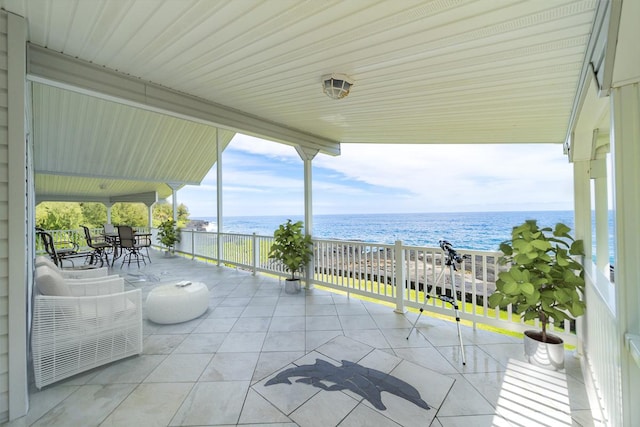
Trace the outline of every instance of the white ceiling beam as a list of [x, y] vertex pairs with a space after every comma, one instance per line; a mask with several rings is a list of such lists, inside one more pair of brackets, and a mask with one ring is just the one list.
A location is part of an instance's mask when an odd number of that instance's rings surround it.
[[107, 196], [78, 195], [62, 194], [36, 194], [36, 204], [43, 202], [79, 202], [92, 203], [90, 202], [102, 203], [109, 206], [119, 202], [126, 203], [143, 203], [149, 206], [158, 201], [158, 196], [156, 191], [142, 193], [121, 195]]
[[158, 196], [156, 190], [151, 192], [114, 196], [109, 197], [109, 201], [112, 203], [124, 202], [139, 203], [143, 203], [148, 206], [152, 205], [158, 201]]
[[[54, 171], [41, 169], [35, 169], [36, 174], [81, 178], [85, 178], [120, 181], [146, 182], [149, 183], [159, 183], [164, 184], [167, 180], [160, 177], [159, 178], [149, 177], [142, 177], [122, 176], [99, 174], [93, 174], [77, 172]], [[186, 185], [200, 185], [200, 182], [196, 181], [171, 181], [177, 185], [183, 186]]]
[[291, 145], [299, 145], [306, 148], [317, 149], [326, 154], [333, 155], [340, 155], [340, 143], [335, 141], [275, 123], [211, 102], [171, 90], [167, 88], [126, 75], [34, 45], [29, 43], [27, 53], [27, 79], [38, 82], [128, 105], [232, 130], [237, 132]]

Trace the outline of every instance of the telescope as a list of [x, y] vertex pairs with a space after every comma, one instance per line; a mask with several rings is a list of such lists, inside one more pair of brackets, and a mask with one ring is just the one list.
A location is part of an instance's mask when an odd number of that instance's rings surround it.
[[[455, 281], [455, 273], [456, 269], [455, 262], [462, 263], [464, 257], [457, 254], [451, 243], [445, 240], [439, 240], [440, 247], [447, 255], [446, 264], [449, 269], [442, 267], [440, 273], [433, 286], [429, 285], [429, 290], [425, 290], [424, 295], [424, 304], [419, 310], [419, 314], [415, 320], [407, 336], [407, 340], [416, 326], [430, 298], [438, 299], [443, 302], [451, 304], [455, 312], [455, 318], [457, 325], [457, 332], [462, 358], [462, 364], [466, 366], [466, 361], [463, 342], [461, 333], [459, 307], [457, 299], [457, 289]], [[449, 271], [450, 277], [451, 293], [447, 294], [444, 284], [440, 289], [436, 286], [440, 280], [444, 278], [447, 270]], [[431, 291], [436, 289], [441, 290], [444, 294], [432, 294]], [[464, 273], [461, 281], [464, 285]]]
[[441, 240], [440, 239], [439, 244], [442, 250], [447, 253], [448, 258], [447, 263], [452, 262], [454, 261], [458, 263], [462, 263], [463, 259], [463, 257], [457, 254], [457, 253], [453, 248], [452, 244], [449, 242], [445, 240]]

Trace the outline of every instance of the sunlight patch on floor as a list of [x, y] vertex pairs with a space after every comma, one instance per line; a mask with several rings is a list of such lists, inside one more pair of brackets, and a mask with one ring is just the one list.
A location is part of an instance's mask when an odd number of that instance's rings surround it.
[[572, 426], [571, 409], [570, 410], [567, 380], [565, 372], [548, 370], [518, 360], [510, 359], [504, 377], [497, 404], [497, 412], [502, 418], [495, 416], [493, 426], [504, 426], [504, 419], [508, 419], [513, 426], [531, 426], [568, 427]]

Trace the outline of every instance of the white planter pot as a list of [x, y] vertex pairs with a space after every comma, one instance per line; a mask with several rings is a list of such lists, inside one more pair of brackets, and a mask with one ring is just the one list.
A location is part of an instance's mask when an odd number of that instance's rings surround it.
[[529, 330], [524, 333], [524, 340], [525, 356], [528, 362], [537, 366], [552, 370], [559, 370], [564, 369], [564, 344], [562, 339], [556, 336], [547, 333], [547, 343], [541, 341], [541, 332], [536, 330]]
[[286, 279], [285, 282], [285, 293], [290, 294], [295, 294], [300, 292], [301, 288], [300, 280], [298, 279]]

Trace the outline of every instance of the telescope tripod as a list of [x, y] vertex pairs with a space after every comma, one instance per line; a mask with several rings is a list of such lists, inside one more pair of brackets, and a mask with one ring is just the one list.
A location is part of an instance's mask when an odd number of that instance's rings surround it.
[[[455, 312], [457, 328], [457, 334], [460, 346], [462, 359], [462, 364], [466, 366], [466, 361], [463, 341], [461, 333], [459, 310], [455, 281], [456, 262], [461, 263], [464, 257], [458, 255], [449, 242], [444, 241], [440, 241], [441, 248], [446, 252], [447, 256], [445, 264], [448, 268], [450, 278], [451, 292], [451, 296], [444, 294], [438, 295], [432, 294], [428, 287], [425, 291], [425, 300], [423, 305], [419, 310], [419, 314], [412, 326], [406, 339], [408, 340], [411, 333], [415, 328], [430, 298], [433, 298], [451, 304]], [[437, 285], [444, 276], [447, 269], [443, 268], [440, 273], [431, 289], [435, 290]], [[443, 284], [442, 291], [445, 292], [445, 287]]]

